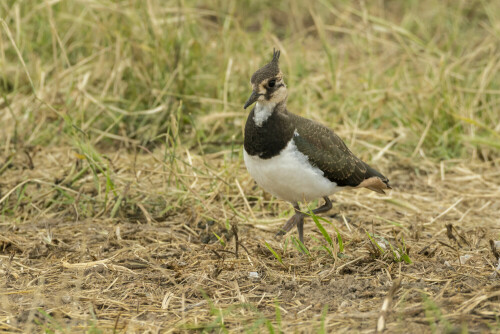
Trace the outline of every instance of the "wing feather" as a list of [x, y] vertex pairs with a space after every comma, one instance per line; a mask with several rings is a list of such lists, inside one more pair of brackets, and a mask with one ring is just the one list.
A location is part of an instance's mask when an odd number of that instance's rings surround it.
[[308, 156], [310, 163], [323, 171], [326, 178], [340, 186], [358, 187], [365, 180], [371, 177], [379, 177], [388, 187], [388, 180], [384, 176], [374, 169], [369, 166], [353, 154], [341, 139], [330, 129], [316, 122], [301, 117], [296, 115], [291, 114], [294, 121], [297, 133], [293, 138], [296, 145], [299, 151]]

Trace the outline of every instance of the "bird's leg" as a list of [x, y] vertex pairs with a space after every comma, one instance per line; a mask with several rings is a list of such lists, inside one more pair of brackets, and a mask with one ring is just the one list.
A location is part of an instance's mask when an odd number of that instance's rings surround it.
[[303, 217], [298, 223], [297, 221], [297, 231], [298, 229], [299, 238], [300, 242], [304, 245], [303, 235], [304, 219]]
[[327, 212], [332, 209], [332, 203], [328, 196], [324, 196], [323, 199], [325, 200], [325, 204], [322, 206], [313, 210], [312, 212], [315, 214], [318, 214]]
[[[282, 236], [289, 232], [294, 226], [297, 226], [299, 236], [299, 240], [304, 244], [303, 235], [304, 219], [306, 215], [300, 211], [300, 208], [297, 202], [293, 203], [295, 213], [286, 223], [275, 236]], [[311, 211], [316, 215], [317, 214], [324, 213], [332, 209], [332, 203], [330, 199], [326, 196], [322, 198], [325, 200], [325, 204], [320, 207]]]
[[296, 225], [299, 230], [299, 226], [303, 226], [304, 215], [301, 211], [300, 213], [300, 208], [297, 202], [296, 201], [293, 205], [295, 213], [285, 224], [278, 232], [275, 236], [282, 236], [286, 234], [288, 232]]
[[[315, 215], [317, 214], [324, 213], [332, 209], [332, 203], [330, 199], [327, 196], [323, 197], [325, 201], [325, 204], [320, 207], [313, 210], [312, 211]], [[304, 245], [303, 234], [304, 219], [303, 219], [299, 222], [297, 222], [297, 226], [299, 237], [300, 242]]]

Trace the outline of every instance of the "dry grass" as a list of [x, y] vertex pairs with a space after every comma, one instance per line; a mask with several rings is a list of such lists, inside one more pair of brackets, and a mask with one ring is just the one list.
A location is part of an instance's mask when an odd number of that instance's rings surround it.
[[[500, 238], [500, 171], [498, 107], [500, 101], [499, 10], [497, 2], [375, 2], [355, 4], [300, 3], [285, 4], [230, 2], [221, 6], [217, 3], [134, 1], [115, 3], [91, 0], [73, 1], [1, 2], [0, 77], [0, 220], [0, 330], [8, 332], [174, 332], [191, 331], [376, 332], [469, 332], [500, 331], [500, 263], [497, 245]], [[272, 237], [292, 212], [291, 206], [265, 194], [249, 177], [241, 158], [242, 128], [246, 115], [242, 110], [251, 73], [266, 60], [273, 46], [280, 47], [290, 92], [289, 109], [332, 126], [360, 156], [388, 175], [394, 189], [384, 197], [361, 189], [337, 194], [331, 215], [319, 221], [326, 231], [323, 235], [310, 218], [306, 224], [307, 254], [300, 254], [292, 233], [281, 241]]]
[[[14, 222], [3, 222], [0, 246], [2, 253], [2, 326], [7, 330], [34, 331], [38, 324], [47, 330], [91, 329], [129, 331], [178, 331], [184, 329], [228, 329], [236, 331], [268, 326], [285, 331], [316, 331], [323, 327], [329, 331], [373, 331], [385, 296], [396, 278], [401, 278], [401, 288], [395, 293], [392, 309], [387, 316], [387, 328], [392, 331], [467, 328], [472, 331], [499, 328], [499, 281], [494, 269], [497, 263], [489, 246], [489, 239], [497, 239], [500, 234], [498, 213], [500, 192], [497, 169], [458, 161], [446, 165], [443, 174], [430, 163], [419, 166], [420, 176], [401, 162], [388, 168], [396, 189], [383, 198], [364, 191], [346, 192], [336, 196], [335, 218], [328, 218], [340, 232], [345, 245], [344, 255], [334, 258], [319, 247], [327, 243], [311, 222], [307, 224], [306, 237], [311, 256], [301, 256], [293, 246], [271, 238], [285, 220], [277, 217], [290, 207], [282, 202], [265, 200], [240, 163], [238, 168], [228, 165], [221, 156], [191, 156], [192, 165], [178, 165], [173, 177], [189, 182], [184, 193], [168, 181], [169, 171], [161, 161], [162, 151], [134, 156], [122, 151], [110, 154], [109, 159], [116, 174], [118, 195], [133, 199], [135, 204], [122, 202], [122, 208], [114, 219], [109, 218], [110, 207], [90, 218], [79, 219], [78, 203], [63, 214], [40, 209], [58, 197], [57, 187], [40, 179], [54, 179], [66, 174], [76, 161], [68, 149], [40, 152], [32, 157], [34, 168], [25, 170], [22, 176], [15, 168], [7, 170], [2, 188], [12, 189], [26, 179], [25, 197], [35, 193], [42, 198], [32, 203], [19, 202], [23, 212], [36, 211]], [[183, 209], [171, 215], [154, 212], [157, 202], [182, 203]], [[396, 247], [405, 246], [413, 264], [395, 261], [389, 249], [389, 243]], [[386, 253], [380, 254], [365, 234], [365, 230], [372, 234], [380, 245], [385, 245]], [[282, 257], [281, 265], [264, 245], [266, 241]], [[234, 233], [227, 225], [236, 226], [239, 246], [236, 254]], [[26, 163], [26, 157], [22, 156], [11, 163], [20, 167]], [[213, 236], [213, 231], [224, 239], [225, 247]], [[335, 236], [333, 227], [323, 224], [330, 235]], [[446, 224], [453, 226], [451, 235], [447, 233]], [[82, 199], [89, 194], [82, 190], [79, 195]], [[81, 179], [82, 187], [91, 180]]]

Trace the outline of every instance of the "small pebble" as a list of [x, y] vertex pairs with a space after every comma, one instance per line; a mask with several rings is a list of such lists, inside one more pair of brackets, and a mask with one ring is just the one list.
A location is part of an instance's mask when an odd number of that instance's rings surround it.
[[61, 300], [63, 304], [68, 304], [72, 301], [72, 297], [68, 295], [65, 295], [61, 297]]
[[340, 304], [340, 308], [346, 308], [350, 306], [351, 306], [352, 303], [350, 301], [346, 300], [345, 300]]
[[472, 255], [466, 254], [467, 255], [460, 256], [460, 264], [462, 264], [462, 265], [466, 263], [466, 261], [467, 263], [469, 259], [472, 258]]
[[258, 272], [249, 272], [249, 278], [259, 278], [259, 276]]

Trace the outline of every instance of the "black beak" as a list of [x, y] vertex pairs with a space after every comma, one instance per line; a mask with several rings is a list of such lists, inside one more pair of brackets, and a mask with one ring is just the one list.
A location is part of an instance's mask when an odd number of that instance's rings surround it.
[[244, 110], [245, 109], [252, 104], [257, 101], [257, 100], [261, 94], [257, 93], [258, 92], [253, 91], [251, 95], [246, 102], [244, 106]]

